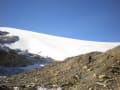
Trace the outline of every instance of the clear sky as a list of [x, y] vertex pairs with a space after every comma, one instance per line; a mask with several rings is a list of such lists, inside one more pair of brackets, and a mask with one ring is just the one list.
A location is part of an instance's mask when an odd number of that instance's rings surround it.
[[26, 29], [38, 32], [55, 35], [60, 36], [68, 37], [72, 38], [85, 40], [102, 41], [109, 41], [120, 42], [120, 0], [0, 0], [0, 26], [17, 28], [22, 29]]

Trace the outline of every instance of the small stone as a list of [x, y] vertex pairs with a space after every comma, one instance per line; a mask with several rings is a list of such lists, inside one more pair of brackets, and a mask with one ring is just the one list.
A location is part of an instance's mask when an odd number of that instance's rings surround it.
[[88, 69], [86, 70], [88, 71], [92, 71], [94, 69], [90, 68]]
[[93, 88], [91, 87], [87, 90], [93, 90]]
[[51, 86], [56, 87], [58, 86], [54, 84]]
[[25, 86], [27, 87], [34, 87], [35, 85], [35, 83], [31, 83], [27, 85]]
[[13, 87], [13, 90], [19, 90], [19, 87]]
[[87, 69], [88, 67], [87, 66], [83, 66], [83, 69]]
[[101, 75], [99, 75], [98, 78], [101, 79], [105, 77], [107, 75], [103, 74]]
[[96, 82], [97, 85], [98, 83], [98, 85], [106, 87], [107, 85], [104, 83], [100, 82]]
[[95, 78], [98, 76], [94, 73], [93, 76]]
[[62, 88], [60, 87], [58, 87], [57, 90], [62, 90]]

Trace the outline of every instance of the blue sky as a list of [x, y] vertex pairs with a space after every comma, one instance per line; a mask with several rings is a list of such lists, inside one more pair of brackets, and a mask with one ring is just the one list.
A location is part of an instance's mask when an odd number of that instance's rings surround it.
[[102, 41], [109, 41], [120, 42], [120, 0], [0, 0], [0, 26], [8, 27], [12, 27], [22, 29], [26, 29], [38, 32], [49, 34], [66, 37], [85, 40]]

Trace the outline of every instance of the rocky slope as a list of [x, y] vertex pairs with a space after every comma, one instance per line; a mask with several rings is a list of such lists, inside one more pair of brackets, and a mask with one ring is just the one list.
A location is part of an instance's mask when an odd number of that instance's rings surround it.
[[[15, 87], [19, 87], [20, 89], [21, 90], [36, 90], [36, 89], [38, 86], [47, 88], [52, 90], [52, 88], [56, 88], [60, 87], [63, 90], [120, 90], [120, 46], [117, 47], [112, 49], [104, 53], [96, 52], [89, 53], [82, 55], [74, 57], [67, 58], [65, 61], [61, 62], [56, 62], [52, 64], [46, 66], [40, 69], [38, 69], [13, 76], [4, 78], [1, 78], [0, 81], [1, 88], [7, 88], [7, 87], [12, 90], [14, 86]], [[90, 63], [88, 63], [88, 56], [91, 56], [92, 58], [92, 62]]]
[[13, 50], [5, 46], [3, 47], [4, 46], [0, 46], [0, 66], [14, 67], [26, 66], [27, 65], [31, 64], [33, 63], [29, 61], [31, 60], [28, 60], [24, 55], [20, 55], [15, 51], [17, 50]]

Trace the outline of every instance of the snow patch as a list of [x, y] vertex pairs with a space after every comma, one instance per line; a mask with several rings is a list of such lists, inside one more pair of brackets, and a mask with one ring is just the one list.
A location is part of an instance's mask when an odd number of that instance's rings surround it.
[[120, 45], [120, 42], [113, 43], [111, 42], [103, 42], [87, 41], [74, 39], [61, 37], [55, 36], [39, 33], [34, 32], [25, 30], [17, 29], [14, 28], [0, 27], [0, 30], [9, 32], [11, 36], [12, 35], [16, 35], [19, 36], [20, 40], [13, 44], [12, 44], [8, 46], [14, 49], [28, 50], [28, 51], [32, 53], [41, 55], [46, 57], [47, 56], [52, 58], [56, 60], [63, 60], [68, 57], [74, 56], [86, 53], [93, 51], [101, 51], [103, 52], [114, 47], [118, 45]]

